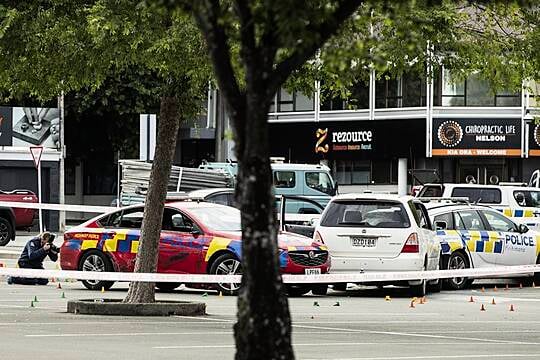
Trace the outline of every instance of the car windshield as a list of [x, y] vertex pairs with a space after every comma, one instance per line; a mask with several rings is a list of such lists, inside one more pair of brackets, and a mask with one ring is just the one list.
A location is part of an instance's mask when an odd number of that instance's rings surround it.
[[335, 194], [335, 188], [328, 174], [324, 172], [306, 172], [305, 177], [306, 185], [310, 188], [332, 196], [336, 195]]
[[200, 223], [209, 228], [216, 231], [241, 231], [240, 211], [234, 208], [225, 206], [216, 206], [214, 207], [201, 207], [190, 209], [190, 212]]
[[388, 201], [353, 200], [341, 200], [332, 202], [328, 206], [328, 208], [321, 222], [321, 226], [334, 227], [364, 227], [387, 228], [407, 228], [411, 226], [408, 217], [402, 204], [398, 202]]
[[529, 191], [517, 190], [519, 191], [514, 191], [514, 197], [518, 205], [525, 207], [540, 207], [540, 191]]

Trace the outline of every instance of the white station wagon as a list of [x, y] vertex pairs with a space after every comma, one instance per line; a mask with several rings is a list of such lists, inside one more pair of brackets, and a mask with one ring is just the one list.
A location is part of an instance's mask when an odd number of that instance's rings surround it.
[[[347, 273], [417, 271], [438, 269], [441, 246], [432, 227], [426, 208], [417, 198], [383, 194], [351, 194], [335, 196], [327, 206], [316, 229], [314, 237], [327, 245], [332, 258], [332, 272]], [[396, 284], [410, 286], [413, 296], [423, 296], [426, 292], [427, 280], [413, 280]], [[441, 282], [437, 279], [431, 282], [434, 291], [440, 291]], [[390, 284], [377, 283], [378, 286]]]

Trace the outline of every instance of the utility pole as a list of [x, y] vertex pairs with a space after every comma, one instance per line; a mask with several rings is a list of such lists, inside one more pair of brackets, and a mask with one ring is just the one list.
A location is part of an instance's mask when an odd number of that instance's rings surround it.
[[[64, 91], [62, 90], [61, 94], [58, 98], [58, 103], [60, 118], [60, 140], [59, 138], [60, 146], [59, 176], [59, 204], [65, 204], [65, 155], [66, 151], [65, 146], [65, 122], [64, 99]], [[62, 234], [65, 230], [66, 226], [66, 211], [59, 211], [59, 230]]]

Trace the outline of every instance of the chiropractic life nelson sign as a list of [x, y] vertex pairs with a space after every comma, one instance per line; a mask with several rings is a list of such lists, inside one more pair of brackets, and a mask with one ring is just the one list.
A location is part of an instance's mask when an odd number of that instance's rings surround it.
[[450, 119], [438, 118], [433, 120], [432, 133], [432, 156], [521, 156], [521, 119]]
[[316, 141], [314, 149], [315, 153], [325, 154], [330, 152], [347, 151], [347, 152], [354, 151], [368, 151], [372, 150], [372, 145], [374, 138], [374, 132], [371, 130], [346, 130], [342, 131], [339, 129], [335, 129], [328, 127], [324, 128], [318, 128], [315, 132]]

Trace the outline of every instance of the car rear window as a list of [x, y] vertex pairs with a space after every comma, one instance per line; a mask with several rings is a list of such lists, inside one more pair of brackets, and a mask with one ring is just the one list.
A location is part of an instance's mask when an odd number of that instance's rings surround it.
[[418, 195], [418, 197], [442, 197], [443, 195], [443, 187], [438, 185], [425, 185], [420, 191]]
[[343, 200], [338, 200], [330, 203], [326, 212], [321, 221], [320, 225], [327, 227], [358, 227], [381, 228], [406, 228], [410, 227], [410, 223], [409, 218], [402, 204], [398, 202], [389, 201]]
[[467, 197], [470, 202], [478, 203], [497, 204], [501, 204], [501, 191], [498, 189], [483, 188], [461, 187], [457, 187], [453, 189], [451, 196], [454, 197]]

